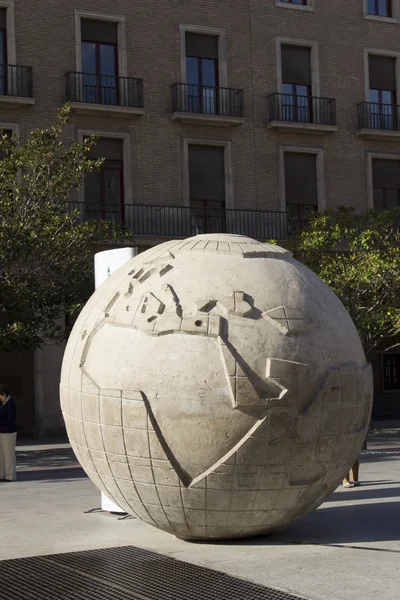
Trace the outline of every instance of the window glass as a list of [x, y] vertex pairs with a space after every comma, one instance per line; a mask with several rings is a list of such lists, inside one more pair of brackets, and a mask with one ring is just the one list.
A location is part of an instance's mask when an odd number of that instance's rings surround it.
[[88, 173], [85, 178], [84, 186], [84, 190], [86, 209], [93, 211], [96, 206], [99, 207], [100, 185], [100, 171], [95, 171], [97, 172]]
[[400, 191], [395, 189], [387, 189], [386, 192], [386, 208], [391, 208], [398, 207], [400, 203], [399, 201], [400, 199]]
[[82, 42], [82, 71], [85, 73], [96, 73], [96, 44], [88, 42]]
[[103, 219], [117, 221], [122, 221], [124, 217], [123, 202], [124, 204], [123, 181], [123, 162], [122, 158], [123, 148], [123, 144], [121, 140], [112, 138], [99, 138], [97, 144], [92, 149], [90, 153], [90, 158], [106, 157], [99, 170], [86, 175], [84, 183], [85, 211], [87, 218]]
[[104, 169], [104, 183], [105, 205], [119, 205], [121, 201], [121, 173], [120, 169], [110, 169], [106, 167]]
[[102, 75], [116, 76], [115, 46], [108, 44], [99, 44], [100, 61], [99, 70]]
[[193, 85], [199, 85], [199, 78], [198, 59], [194, 57], [186, 57], [186, 73], [187, 83]]
[[391, 91], [386, 90], [382, 90], [381, 93], [382, 100], [382, 104], [392, 104], [393, 100], [393, 92]]
[[384, 208], [384, 196], [383, 189], [379, 188], [374, 188], [373, 190], [373, 194], [374, 208], [379, 212], [380, 212], [385, 209]]
[[400, 390], [400, 355], [390, 354], [385, 354], [383, 357], [383, 364], [384, 386], [385, 390]]
[[206, 86], [216, 86], [216, 61], [212, 59], [201, 59], [202, 79], [202, 84]]
[[296, 85], [296, 88], [295, 93], [300, 96], [307, 96], [309, 93], [309, 87], [304, 85]]
[[368, 14], [377, 16], [392, 17], [392, 9], [391, 4], [392, 4], [391, 0], [368, 0]]
[[282, 86], [282, 90], [283, 94], [292, 95], [294, 92], [294, 88], [293, 84], [285, 83], [283, 83]]
[[286, 3], [298, 5], [302, 5], [307, 6], [307, 0], [280, 0], [282, 3]]

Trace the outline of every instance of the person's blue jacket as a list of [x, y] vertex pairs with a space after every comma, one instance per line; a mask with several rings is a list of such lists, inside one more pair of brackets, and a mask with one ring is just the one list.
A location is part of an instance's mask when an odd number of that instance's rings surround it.
[[3, 405], [0, 401], [0, 434], [5, 433], [14, 433], [17, 431], [16, 420], [16, 416], [17, 410], [15, 401], [11, 398]]

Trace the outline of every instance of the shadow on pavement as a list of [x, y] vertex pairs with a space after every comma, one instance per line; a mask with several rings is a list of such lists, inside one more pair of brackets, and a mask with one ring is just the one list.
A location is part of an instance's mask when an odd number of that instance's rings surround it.
[[[369, 486], [367, 482], [363, 482], [361, 487], [357, 488], [352, 488], [344, 490], [341, 492], [336, 492], [325, 501], [327, 502], [355, 501], [359, 500], [374, 499], [390, 497], [394, 498], [400, 497], [400, 487], [396, 487], [374, 488], [373, 485]], [[398, 485], [398, 482], [384, 482], [391, 486]], [[400, 508], [399, 513], [400, 515]]]
[[319, 545], [376, 543], [400, 540], [400, 534], [399, 505], [397, 501], [389, 502], [370, 503], [320, 508], [304, 518], [279, 532], [272, 535], [246, 539], [216, 542], [226, 545], [251, 546], [281, 544], [315, 544]]
[[321, 508], [308, 516], [279, 533], [260, 541], [260, 543], [281, 542], [296, 542], [326, 544], [348, 544], [395, 541], [400, 540], [400, 533], [399, 506], [397, 501], [389, 502], [370, 503]]
[[[54, 481], [58, 480], [61, 481], [87, 478], [86, 473], [80, 467], [72, 469], [59, 469], [55, 470], [47, 469], [43, 470], [27, 471], [17, 472], [17, 482], [27, 482], [34, 481], [41, 482]], [[0, 486], [3, 485], [8, 486], [13, 484], [0, 482]]]
[[400, 457], [400, 450], [396, 449], [390, 449], [384, 450], [378, 449], [376, 450], [366, 451], [361, 454], [362, 462], [379, 462], [389, 460], [398, 460]]
[[53, 449], [21, 451], [17, 449], [16, 453], [17, 459], [17, 469], [35, 468], [38, 467], [42, 469], [74, 465], [79, 465], [71, 448], [52, 450]]

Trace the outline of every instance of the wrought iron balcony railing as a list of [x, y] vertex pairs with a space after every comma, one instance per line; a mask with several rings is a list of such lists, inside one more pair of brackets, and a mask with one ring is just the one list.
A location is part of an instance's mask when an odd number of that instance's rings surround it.
[[269, 110], [268, 119], [269, 122], [276, 121], [308, 124], [332, 126], [336, 126], [336, 107], [334, 99], [317, 97], [296, 95], [280, 93], [273, 93], [268, 98], [268, 106]]
[[244, 116], [244, 105], [243, 90], [230, 88], [204, 86], [181, 83], [176, 83], [172, 85], [172, 109], [173, 113], [177, 112], [186, 113], [243, 118]]
[[65, 74], [66, 82], [66, 98], [68, 102], [106, 105], [135, 108], [143, 108], [143, 80], [138, 78], [105, 75], [76, 72], [69, 72]]
[[7, 96], [29, 98], [33, 98], [33, 84], [32, 67], [21, 66], [17, 65], [0, 64], [0, 96]]
[[357, 105], [358, 109], [358, 126], [359, 130], [368, 129], [386, 131], [400, 131], [400, 105], [386, 104], [370, 102], [362, 102]]
[[286, 212], [282, 211], [263, 211], [240, 209], [233, 209], [221, 210], [219, 214], [214, 212], [212, 216], [200, 214], [189, 207], [175, 206], [145, 205], [134, 205], [130, 204], [120, 205], [110, 204], [104, 205], [82, 202], [69, 202], [68, 210], [78, 210], [81, 220], [106, 220], [121, 224], [136, 235], [150, 237], [187, 237], [202, 233], [229, 233], [246, 235], [261, 240], [267, 240], [271, 239], [282, 240], [286, 239], [288, 235], [288, 227], [293, 231], [293, 223], [288, 222]]

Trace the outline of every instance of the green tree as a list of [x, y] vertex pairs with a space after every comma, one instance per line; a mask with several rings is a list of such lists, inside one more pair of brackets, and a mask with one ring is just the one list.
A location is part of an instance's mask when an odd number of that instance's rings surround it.
[[387, 210], [380, 213], [371, 210], [361, 215], [355, 215], [352, 209], [341, 208], [337, 211], [322, 211], [312, 218], [310, 226], [288, 241], [287, 245], [297, 259], [304, 263], [327, 283], [340, 299], [348, 311], [359, 333], [366, 354], [369, 360], [377, 351], [387, 350], [400, 344], [400, 209]]
[[69, 119], [70, 109], [67, 105], [59, 110], [55, 122], [47, 129], [38, 129], [32, 132], [26, 141], [0, 133], [0, 260], [0, 350], [7, 351], [39, 347], [44, 340], [61, 341], [66, 335], [63, 318], [66, 314], [76, 314], [87, 299], [87, 283], [93, 278], [93, 248], [111, 244], [128, 238], [122, 229], [103, 221], [82, 221], [77, 211], [68, 209], [71, 194], [80, 188], [85, 175], [100, 167], [102, 160], [90, 160], [89, 150], [95, 142], [95, 137], [88, 137], [82, 143], [66, 144], [62, 139], [65, 126]]

